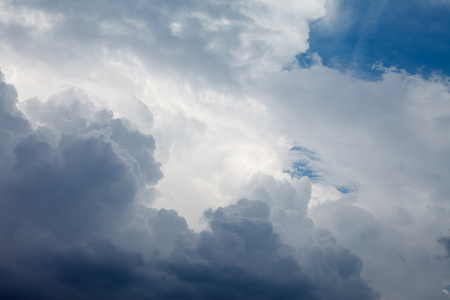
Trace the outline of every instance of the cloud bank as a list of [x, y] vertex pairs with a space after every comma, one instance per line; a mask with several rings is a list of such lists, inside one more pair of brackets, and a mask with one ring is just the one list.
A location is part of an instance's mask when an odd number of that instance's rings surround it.
[[[313, 298], [344, 297], [345, 288], [361, 298], [377, 298], [368, 285], [387, 299], [446, 299], [441, 290], [450, 283], [447, 240], [450, 224], [448, 217], [450, 93], [444, 64], [432, 54], [446, 54], [447, 1], [413, 1], [408, 7], [393, 1], [270, 1], [99, 1], [80, 3], [72, 1], [0, 1], [0, 59], [5, 81], [14, 84], [20, 94], [3, 84], [1, 119], [0, 174], [2, 197], [2, 239], [9, 239], [1, 258], [8, 298], [19, 294], [23, 286], [30, 286], [43, 298], [62, 294], [77, 298], [157, 298], [208, 297], [219, 290], [232, 298], [279, 294]], [[424, 72], [415, 72], [424, 63]]]
[[[114, 117], [111, 111], [94, 107], [85, 94], [71, 90], [55, 96], [45, 102], [32, 98], [23, 104], [34, 126], [17, 107], [17, 95], [14, 87], [2, 81], [0, 85], [2, 124], [2, 173], [0, 186], [1, 200], [1, 287], [0, 294], [2, 299], [160, 299], [302, 299], [378, 299], [377, 295], [360, 276], [362, 265], [361, 259], [349, 250], [338, 245], [330, 232], [315, 229], [305, 218], [305, 206], [289, 199], [290, 203], [272, 210], [266, 201], [241, 199], [235, 204], [205, 212], [205, 217], [210, 229], [196, 233], [189, 228], [186, 221], [173, 210], [149, 208], [146, 204], [152, 201], [148, 193], [142, 196], [141, 189], [151, 189], [162, 177], [160, 166], [153, 158], [155, 145], [152, 137], [133, 129], [127, 120]], [[274, 230], [275, 223], [280, 229], [289, 218], [304, 224], [300, 228], [312, 241], [297, 245], [288, 243]], [[275, 213], [278, 224], [271, 221], [271, 213]], [[289, 211], [298, 212], [289, 216]]]

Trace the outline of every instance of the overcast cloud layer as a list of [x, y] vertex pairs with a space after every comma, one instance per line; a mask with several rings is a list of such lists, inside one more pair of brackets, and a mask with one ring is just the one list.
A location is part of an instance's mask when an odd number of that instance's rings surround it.
[[[370, 46], [378, 38], [381, 44], [404, 38], [401, 27], [386, 39], [386, 28], [402, 8], [388, 0], [358, 7], [353, 1], [80, 1], [1, 1], [0, 6], [0, 101], [0, 243], [0, 299], [116, 299], [449, 299], [442, 289], [450, 284], [450, 222], [449, 214], [450, 172], [450, 96], [447, 69], [405, 53], [401, 61]], [[449, 41], [442, 33], [450, 3], [443, 0], [424, 3], [415, 0], [413, 7], [424, 7], [418, 19], [428, 26], [432, 17], [439, 21], [422, 54], [444, 53]], [[375, 77], [368, 71], [367, 58], [379, 55]], [[366, 17], [354, 42], [352, 37], [363, 13]], [[391, 54], [403, 47], [401, 42], [392, 46]], [[421, 63], [427, 72], [413, 73]]]

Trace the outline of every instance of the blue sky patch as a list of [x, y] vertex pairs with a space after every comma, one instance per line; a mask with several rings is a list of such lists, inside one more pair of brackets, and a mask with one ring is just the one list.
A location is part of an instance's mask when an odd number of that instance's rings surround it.
[[369, 79], [378, 79], [383, 71], [373, 69], [373, 65], [381, 63], [384, 67], [395, 67], [413, 74], [420, 74], [427, 78], [435, 72], [450, 75], [450, 3], [442, 1], [413, 0], [408, 2], [383, 0], [374, 1], [344, 0], [340, 4], [334, 18], [330, 19], [326, 17], [313, 22], [310, 28], [310, 48], [308, 52], [297, 56], [300, 66], [306, 68], [312, 66], [311, 54], [317, 52], [322, 59], [325, 66], [354, 72], [357, 76]]
[[320, 177], [317, 172], [313, 170], [308, 162], [300, 161], [295, 163], [294, 163], [291, 170], [286, 170], [285, 172], [289, 174], [292, 178], [296, 178], [307, 177], [311, 180], [313, 181], [319, 179], [320, 179]]
[[312, 181], [320, 179], [319, 173], [315, 170], [311, 164], [314, 161], [318, 160], [316, 154], [312, 151], [304, 147], [298, 146], [294, 146], [289, 150], [296, 156], [290, 170], [283, 171], [288, 174], [293, 178], [307, 177]]
[[335, 188], [337, 189], [337, 190], [343, 194], [347, 194], [353, 192], [354, 190], [348, 187], [344, 186], [339, 186]]

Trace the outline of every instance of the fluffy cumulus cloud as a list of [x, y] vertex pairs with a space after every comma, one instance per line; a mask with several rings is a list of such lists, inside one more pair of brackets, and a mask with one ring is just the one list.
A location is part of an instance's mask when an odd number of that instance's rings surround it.
[[[442, 290], [450, 284], [449, 258], [450, 102], [448, 67], [443, 61], [448, 49], [448, 1], [412, 1], [408, 8], [396, 1], [308, 0], [286, 1], [259, 0], [219, 1], [108, 1], [0, 0], [0, 59], [2, 68], [0, 102], [0, 243], [0, 290], [1, 299], [61, 299], [279, 299], [447, 299]], [[414, 38], [405, 39], [414, 28]]]
[[[114, 117], [111, 111], [95, 107], [83, 93], [70, 90], [42, 102], [35, 98], [23, 103], [30, 120], [17, 107], [17, 95], [14, 87], [1, 81], [1, 89], [2, 137], [2, 175], [0, 183], [1, 204], [1, 287], [0, 294], [2, 299], [61, 299], [272, 299], [377, 299], [377, 295], [360, 276], [362, 265], [361, 259], [349, 250], [338, 245], [330, 233], [318, 233], [328, 242], [289, 243], [277, 233], [271, 220], [271, 209], [268, 203], [282, 202], [274, 208], [277, 222], [283, 225], [288, 215], [283, 209], [304, 212], [293, 216], [305, 224], [298, 228], [313, 239], [315, 233], [311, 221], [305, 221], [305, 201], [297, 201], [294, 188], [269, 178], [255, 179], [267, 182], [266, 201], [241, 199], [235, 204], [205, 212], [205, 219], [209, 225], [209, 230], [193, 232], [175, 210], [149, 208], [152, 193], [139, 193], [144, 189], [151, 189], [162, 177], [159, 164], [152, 158], [155, 147], [153, 138], [134, 129], [127, 120]], [[271, 193], [279, 198], [271, 200]]]

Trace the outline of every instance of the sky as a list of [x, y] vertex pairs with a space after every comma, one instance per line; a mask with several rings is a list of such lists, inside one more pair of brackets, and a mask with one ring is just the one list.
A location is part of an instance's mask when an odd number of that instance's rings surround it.
[[365, 0], [238, 0], [234, 1], [164, 0], [105, 1], [0, 0], [0, 289], [0, 299], [381, 299], [450, 299], [450, 59], [450, 0]]

